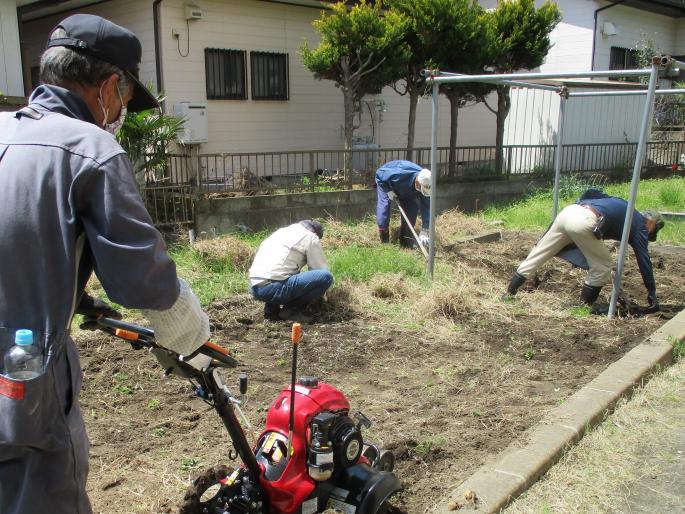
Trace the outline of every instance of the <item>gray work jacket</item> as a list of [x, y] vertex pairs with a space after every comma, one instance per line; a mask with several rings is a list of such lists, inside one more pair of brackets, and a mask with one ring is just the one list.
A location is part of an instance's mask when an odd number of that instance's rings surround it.
[[0, 113], [0, 295], [0, 323], [15, 327], [38, 327], [52, 331], [65, 330], [69, 325], [74, 305], [82, 293], [87, 279], [94, 269], [110, 300], [130, 308], [164, 310], [172, 306], [180, 292], [175, 267], [141, 200], [129, 159], [114, 137], [97, 126], [85, 102], [76, 94], [60, 87], [43, 85], [36, 89], [28, 104], [38, 114], [33, 117], [12, 113]]
[[40, 86], [30, 98], [29, 107], [15, 113], [0, 113], [0, 362], [12, 343], [16, 328], [32, 329], [45, 360], [44, 373], [30, 380], [19, 381], [0, 375], [0, 513], [5, 514], [91, 514], [85, 487], [88, 465], [88, 443], [78, 403], [81, 375], [76, 348], [67, 334], [75, 306], [94, 270], [110, 299], [129, 308], [165, 310], [172, 306], [180, 293], [176, 269], [140, 198], [128, 157], [112, 135], [97, 126], [86, 104], [77, 94], [56, 86]]

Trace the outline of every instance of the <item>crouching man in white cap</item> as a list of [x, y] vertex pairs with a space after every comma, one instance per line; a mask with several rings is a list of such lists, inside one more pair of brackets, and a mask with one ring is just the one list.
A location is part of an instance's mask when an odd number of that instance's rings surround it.
[[[383, 244], [389, 242], [389, 228], [391, 207], [390, 200], [395, 200], [404, 211], [412, 226], [415, 224], [419, 207], [421, 211], [422, 229], [419, 235], [419, 242], [426, 248], [430, 242], [429, 234], [431, 171], [409, 161], [403, 160], [396, 160], [385, 163], [377, 171], [375, 177], [377, 188], [377, 222], [380, 240]], [[404, 218], [402, 217], [399, 242], [401, 246], [411, 248], [415, 246], [411, 231]]]

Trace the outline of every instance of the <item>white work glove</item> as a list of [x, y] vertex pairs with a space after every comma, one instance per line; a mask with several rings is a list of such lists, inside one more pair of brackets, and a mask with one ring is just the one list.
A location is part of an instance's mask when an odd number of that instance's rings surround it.
[[180, 291], [178, 298], [172, 307], [164, 311], [154, 310], [143, 310], [143, 314], [149, 321], [155, 332], [156, 342], [161, 346], [181, 355], [189, 355], [193, 353], [209, 339], [209, 319], [203, 311], [197, 298], [184, 280], [179, 279]]
[[387, 194], [390, 199], [394, 201], [397, 199], [397, 194], [393, 191], [392, 190], [387, 193]]
[[422, 229], [419, 235], [419, 241], [424, 248], [427, 248], [430, 244], [430, 240], [429, 231], [426, 229]]

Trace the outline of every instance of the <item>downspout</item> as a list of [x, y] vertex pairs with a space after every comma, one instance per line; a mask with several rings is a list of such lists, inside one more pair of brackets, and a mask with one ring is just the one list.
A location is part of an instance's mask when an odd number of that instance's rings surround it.
[[[153, 5], [153, 17], [154, 39], [156, 78], [157, 92], [160, 93], [164, 90], [161, 51], [161, 37], [159, 23], [160, 25], [161, 4], [162, 0], [154, 0]], [[162, 112], [166, 112], [166, 103], [164, 99], [161, 103], [161, 108]]]
[[596, 43], [597, 29], [598, 13], [620, 4], [624, 3], [627, 0], [617, 0], [609, 5], [599, 8], [594, 11], [593, 41], [592, 48], [592, 52], [591, 71], [595, 71], [595, 61]]

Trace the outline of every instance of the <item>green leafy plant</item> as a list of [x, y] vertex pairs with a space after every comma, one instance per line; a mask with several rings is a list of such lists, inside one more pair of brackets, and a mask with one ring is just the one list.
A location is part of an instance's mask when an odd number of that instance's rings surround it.
[[152, 432], [154, 436], [160, 438], [165, 436], [166, 434], [166, 429], [162, 427], [158, 427], [154, 429], [153, 430]]
[[[407, 23], [406, 18], [396, 11], [383, 11], [380, 1], [372, 2], [361, 0], [351, 8], [342, 2], [332, 5], [330, 10], [312, 24], [320, 36], [319, 46], [311, 50], [306, 40], [300, 49], [302, 63], [313, 73], [315, 78], [333, 81], [343, 94], [344, 106], [344, 128], [345, 150], [351, 150], [355, 127], [353, 115], [360, 110], [360, 101], [365, 95], [379, 93], [381, 89], [399, 79], [409, 56], [409, 50], [404, 40]], [[347, 152], [345, 170], [351, 170], [351, 153]]]
[[586, 305], [582, 305], [580, 306], [574, 306], [570, 308], [570, 313], [573, 317], [580, 318], [584, 318], [590, 316], [591, 311], [591, 307]]
[[674, 358], [678, 360], [685, 357], [685, 340], [679, 339], [673, 336], [669, 336], [668, 340], [672, 346]]
[[533, 349], [529, 349], [525, 351], [523, 355], [524, 359], [528, 361], [532, 360], [535, 356], [536, 355], [536, 351]]
[[116, 384], [112, 387], [112, 391], [121, 394], [131, 395], [135, 391], [130, 386], [123, 384]]
[[148, 401], [147, 408], [154, 411], [157, 410], [159, 410], [160, 406], [160, 404], [159, 400], [155, 399], [152, 399]]
[[[163, 179], [167, 171], [167, 148], [177, 138], [177, 134], [184, 122], [183, 118], [170, 114], [165, 114], [156, 109], [152, 109], [136, 113], [128, 112], [123, 125], [117, 135], [117, 139], [130, 158], [139, 181], [155, 182]], [[160, 103], [164, 98], [161, 94], [156, 97]]]
[[192, 457], [184, 457], [181, 462], [180, 469], [181, 471], [186, 472], [195, 469], [199, 466], [201, 462], [198, 458]]
[[[490, 65], [496, 73], [511, 73], [521, 69], [534, 69], [542, 64], [552, 45], [549, 35], [563, 18], [557, 4], [550, 0], [546, 1], [537, 9], [534, 0], [509, 0], [498, 2], [497, 7], [486, 13], [490, 56]], [[496, 114], [496, 169], [500, 174], [503, 169], [504, 158], [503, 147], [505, 122], [511, 108], [510, 92], [511, 86], [500, 84], [497, 88], [497, 110], [487, 107]]]

